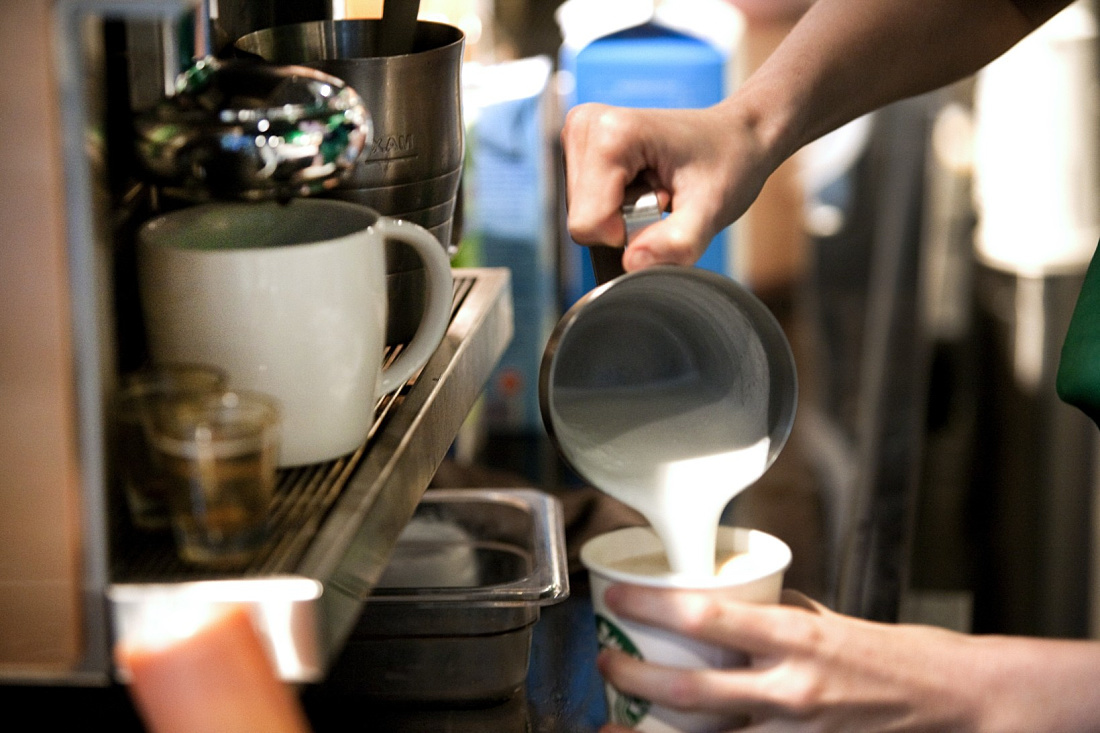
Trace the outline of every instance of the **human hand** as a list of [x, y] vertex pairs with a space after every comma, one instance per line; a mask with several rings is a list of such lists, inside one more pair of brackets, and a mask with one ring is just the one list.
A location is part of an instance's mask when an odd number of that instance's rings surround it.
[[[980, 730], [977, 720], [987, 697], [980, 681], [989, 674], [989, 645], [974, 637], [931, 627], [874, 623], [836, 614], [802, 595], [787, 591], [783, 605], [759, 605], [713, 599], [713, 595], [617, 585], [608, 590], [606, 601], [620, 615], [748, 653], [752, 661], [747, 668], [718, 670], [678, 669], [643, 662], [619, 651], [604, 650], [597, 661], [604, 678], [619, 690], [672, 708], [752, 717], [748, 731], [821, 731]], [[624, 728], [608, 724], [601, 733], [626, 733]], [[1012, 723], [1012, 730], [1055, 730], [1049, 727], [1021, 728]], [[999, 712], [1010, 712], [1014, 702], [1010, 697]]]
[[625, 271], [633, 271], [656, 264], [694, 264], [715, 235], [739, 217], [755, 199], [768, 175], [780, 163], [752, 124], [741, 119], [740, 111], [728, 102], [703, 110], [631, 109], [595, 104], [578, 105], [569, 112], [561, 136], [565, 158], [569, 231], [577, 243], [624, 246], [626, 234], [620, 211], [627, 186], [640, 177], [657, 192], [661, 205], [672, 213], [637, 234], [622, 257]]
[[809, 7], [814, 0], [725, 0], [731, 5], [738, 9], [749, 23], [762, 22], [791, 22], [798, 19]]

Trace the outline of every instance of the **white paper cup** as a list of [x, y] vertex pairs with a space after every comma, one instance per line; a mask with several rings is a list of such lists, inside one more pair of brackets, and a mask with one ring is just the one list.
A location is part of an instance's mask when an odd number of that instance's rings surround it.
[[[730, 572], [701, 581], [667, 573], [658, 575], [633, 572], [621, 568], [623, 561], [663, 552], [661, 542], [650, 528], [634, 527], [614, 531], [594, 538], [581, 547], [580, 560], [589, 571], [599, 645], [603, 648], [615, 648], [644, 660], [664, 665], [692, 668], [727, 668], [745, 665], [745, 657], [734, 650], [705, 643], [664, 630], [623, 619], [610, 610], [604, 602], [604, 592], [613, 583], [665, 588], [705, 589], [731, 599], [760, 603], [778, 603], [784, 574], [791, 561], [791, 550], [782, 540], [761, 531], [742, 528], [719, 527], [717, 553], [747, 553]], [[745, 722], [728, 716], [676, 711], [633, 696], [621, 694], [610, 685], [605, 685], [609, 721], [651, 733], [700, 733], [726, 730]]]

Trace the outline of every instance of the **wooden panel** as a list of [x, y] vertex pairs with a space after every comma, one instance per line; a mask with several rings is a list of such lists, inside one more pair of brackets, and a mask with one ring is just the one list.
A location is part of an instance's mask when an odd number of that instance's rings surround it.
[[0, 148], [0, 530], [0, 674], [47, 673], [75, 666], [80, 653], [81, 591], [79, 482], [76, 442], [72, 352], [66, 254], [61, 153], [52, 46], [52, 4], [44, 0], [0, 3], [0, 127], [4, 136]]

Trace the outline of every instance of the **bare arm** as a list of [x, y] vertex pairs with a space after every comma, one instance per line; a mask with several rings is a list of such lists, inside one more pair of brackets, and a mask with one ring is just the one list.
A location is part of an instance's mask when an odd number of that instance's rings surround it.
[[773, 55], [724, 106], [732, 115], [746, 114], [752, 117], [767, 145], [781, 157], [852, 119], [890, 102], [938, 88], [976, 72], [1069, 3], [1061, 0], [925, 0], [920, 2], [869, 0], [821, 0], [813, 4]]
[[[1095, 694], [1095, 675], [1100, 666], [1100, 642], [970, 636], [932, 627], [875, 623], [838, 615], [792, 592], [786, 598], [799, 606], [766, 606], [716, 601], [710, 596], [619, 586], [606, 596], [613, 609], [650, 625], [665, 627], [747, 652], [752, 662], [748, 668], [704, 671], [659, 667], [617, 652], [602, 652], [598, 662], [603, 675], [620, 690], [669, 706], [752, 716], [750, 731], [972, 731], [977, 733], [1042, 731], [1063, 733], [1100, 730], [1100, 696]], [[620, 733], [620, 729], [607, 725], [605, 733]]]
[[731, 97], [706, 110], [631, 110], [586, 104], [571, 110], [562, 133], [566, 164], [570, 233], [581, 243], [623, 244], [624, 234], [618, 212], [624, 187], [643, 173], [672, 208], [673, 215], [639, 235], [623, 259], [627, 271], [659, 262], [692, 263], [717, 232], [743, 215], [774, 168], [804, 145], [847, 122], [889, 102], [934, 89], [974, 73], [1069, 3], [1061, 0], [817, 0], [766, 62]]

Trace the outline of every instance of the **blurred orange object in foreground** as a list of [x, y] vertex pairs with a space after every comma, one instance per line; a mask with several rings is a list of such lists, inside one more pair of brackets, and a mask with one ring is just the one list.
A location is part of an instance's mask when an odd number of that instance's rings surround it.
[[234, 607], [218, 615], [189, 635], [159, 643], [120, 642], [115, 652], [120, 666], [130, 670], [130, 693], [145, 724], [152, 733], [307, 733], [310, 727], [295, 692], [275, 675], [274, 668], [245, 608]]

